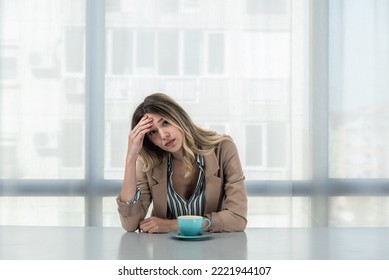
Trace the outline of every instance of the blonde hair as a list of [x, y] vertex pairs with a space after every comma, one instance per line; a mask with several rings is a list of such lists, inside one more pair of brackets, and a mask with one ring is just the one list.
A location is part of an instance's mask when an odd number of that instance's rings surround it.
[[[136, 126], [144, 115], [148, 113], [158, 114], [180, 130], [183, 135], [183, 158], [185, 166], [185, 177], [192, 171], [192, 166], [195, 160], [196, 154], [204, 155], [206, 153], [212, 151], [214, 146], [227, 139], [232, 139], [228, 136], [219, 134], [213, 131], [204, 129], [198, 125], [194, 123], [190, 117], [182, 107], [173, 99], [167, 95], [162, 93], [155, 93], [146, 97], [142, 103], [138, 105], [133, 114], [132, 121], [132, 129]], [[149, 171], [162, 163], [163, 159], [167, 156], [167, 152], [154, 145], [147, 137], [145, 137], [140, 156], [144, 163], [145, 171]], [[203, 147], [208, 147], [208, 150], [204, 150]]]

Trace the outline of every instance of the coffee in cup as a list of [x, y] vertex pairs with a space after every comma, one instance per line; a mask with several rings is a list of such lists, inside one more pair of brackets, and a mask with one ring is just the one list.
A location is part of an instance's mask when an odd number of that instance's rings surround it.
[[[198, 235], [204, 230], [210, 227], [211, 225], [211, 221], [207, 218], [205, 218], [201, 216], [190, 215], [186, 215], [184, 216], [179, 216], [178, 219], [178, 223], [179, 229], [182, 235], [189, 236], [194, 236]], [[207, 224], [207, 225], [203, 227], [204, 220], [205, 222], [206, 220]]]

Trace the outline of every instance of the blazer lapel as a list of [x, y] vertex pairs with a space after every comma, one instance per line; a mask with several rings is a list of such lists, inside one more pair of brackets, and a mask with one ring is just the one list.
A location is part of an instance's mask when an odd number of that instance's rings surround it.
[[156, 216], [161, 217], [167, 218], [167, 163], [166, 158], [160, 166], [153, 168], [152, 178], [155, 180], [155, 184], [151, 186], [151, 191], [153, 199], [153, 211]]
[[221, 194], [222, 180], [218, 175], [219, 167], [220, 169], [214, 150], [210, 151], [212, 152], [204, 154], [205, 166], [205, 198], [206, 202], [205, 209], [205, 214], [217, 211], [220, 198]]

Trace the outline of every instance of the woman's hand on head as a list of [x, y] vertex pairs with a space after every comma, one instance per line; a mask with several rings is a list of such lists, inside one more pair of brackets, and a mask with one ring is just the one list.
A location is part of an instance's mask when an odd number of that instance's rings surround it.
[[130, 131], [128, 139], [128, 148], [127, 157], [130, 158], [136, 159], [138, 156], [143, 146], [143, 142], [144, 138], [149, 131], [150, 131], [153, 124], [153, 119], [146, 114], [141, 119], [137, 125]]
[[150, 217], [140, 222], [140, 228], [143, 232], [152, 233], [164, 233], [178, 230], [178, 224], [177, 220], [173, 220], [163, 219], [155, 217]]

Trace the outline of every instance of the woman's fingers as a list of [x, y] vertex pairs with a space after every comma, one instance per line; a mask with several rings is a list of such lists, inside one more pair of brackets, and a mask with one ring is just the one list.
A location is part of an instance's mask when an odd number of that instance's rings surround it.
[[153, 119], [146, 115], [139, 121], [139, 122], [130, 132], [128, 138], [128, 157], [132, 158], [133, 157], [137, 157], [143, 145], [143, 140], [146, 134], [150, 131], [153, 124]]
[[139, 226], [142, 231], [150, 233], [156, 233], [169, 232], [175, 230], [177, 230], [177, 221], [175, 220], [171, 220], [163, 219], [155, 217], [150, 217], [140, 222]]
[[152, 121], [154, 120], [146, 115], [140, 120], [140, 121], [134, 128], [131, 132], [130, 134], [132, 133], [134, 137], [139, 139], [139, 138], [143, 140], [144, 135], [148, 132], [149, 132], [152, 125]]

